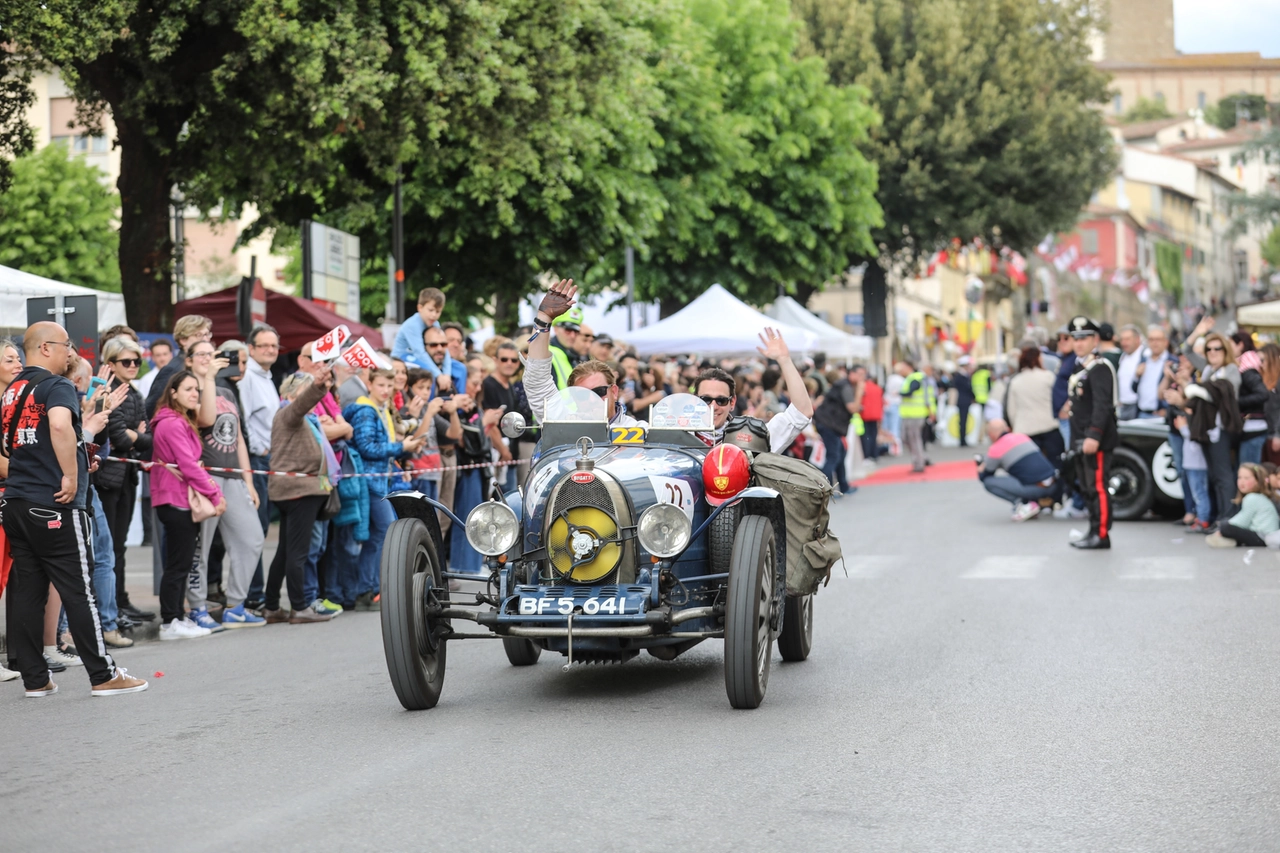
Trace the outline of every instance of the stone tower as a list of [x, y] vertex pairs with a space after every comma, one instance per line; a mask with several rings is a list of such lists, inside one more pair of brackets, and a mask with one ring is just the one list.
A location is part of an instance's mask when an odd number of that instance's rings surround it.
[[1112, 62], [1145, 62], [1173, 57], [1176, 53], [1174, 34], [1173, 0], [1109, 0], [1110, 31], [1105, 34], [1101, 59]]

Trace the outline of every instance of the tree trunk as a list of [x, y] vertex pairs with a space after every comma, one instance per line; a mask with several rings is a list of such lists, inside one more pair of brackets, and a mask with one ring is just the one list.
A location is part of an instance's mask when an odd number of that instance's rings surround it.
[[511, 337], [515, 337], [519, 324], [519, 310], [520, 300], [506, 293], [500, 292], [495, 295], [494, 304], [494, 329], [496, 334]]
[[666, 296], [660, 299], [660, 319], [665, 319], [676, 313], [687, 305], [689, 300], [679, 297]]
[[802, 282], [797, 282], [795, 286], [795, 294], [793, 298], [803, 306], [807, 307], [807, 303], [814, 293], [819, 289], [814, 285]]
[[156, 150], [138, 121], [118, 121], [117, 126], [121, 151], [121, 167], [118, 184], [121, 200], [121, 219], [119, 257], [122, 287], [128, 323], [139, 332], [170, 332], [173, 326], [174, 316], [171, 293], [173, 260], [173, 244], [170, 232], [170, 194], [169, 157]]
[[866, 335], [876, 338], [888, 336], [886, 271], [874, 258], [867, 263], [862, 280], [863, 312], [863, 326]]

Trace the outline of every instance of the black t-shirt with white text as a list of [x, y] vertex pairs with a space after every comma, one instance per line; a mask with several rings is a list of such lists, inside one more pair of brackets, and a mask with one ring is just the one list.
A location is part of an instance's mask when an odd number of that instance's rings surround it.
[[[235, 393], [226, 387], [218, 386], [216, 390], [216, 414], [214, 426], [199, 429], [202, 445], [201, 463], [206, 467], [213, 468], [235, 468], [239, 466], [239, 457], [238, 453], [240, 429], [240, 412]], [[214, 476], [233, 478], [243, 476], [236, 473], [212, 472]]]
[[[66, 378], [53, 376], [43, 367], [26, 367], [0, 397], [0, 422], [5, 448], [9, 454], [10, 473], [6, 485], [5, 497], [26, 500], [38, 505], [51, 507], [58, 506], [54, 495], [60, 490], [63, 473], [52, 444], [48, 414], [52, 409], [61, 407], [70, 410], [72, 427], [77, 443], [77, 494], [69, 506], [84, 510], [89, 482], [87, 454], [81, 442], [82, 428], [80, 402], [75, 386]], [[18, 400], [29, 383], [40, 383], [28, 397], [20, 414], [12, 448], [8, 447], [8, 437]]]

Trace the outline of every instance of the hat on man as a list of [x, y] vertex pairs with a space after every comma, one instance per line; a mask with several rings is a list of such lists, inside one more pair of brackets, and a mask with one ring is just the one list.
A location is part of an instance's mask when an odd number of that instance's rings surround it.
[[580, 306], [574, 306], [565, 313], [556, 318], [551, 325], [573, 331], [580, 331], [584, 320], [584, 315]]
[[971, 356], [967, 355], [961, 355], [957, 360], [957, 365], [961, 367], [969, 366], [972, 362]]
[[612, 346], [614, 342], [611, 336], [606, 333], [598, 333], [595, 338], [595, 344], [602, 344]]
[[1077, 315], [1070, 320], [1067, 326], [1070, 333], [1073, 338], [1082, 338], [1099, 335], [1099, 326], [1084, 315]]

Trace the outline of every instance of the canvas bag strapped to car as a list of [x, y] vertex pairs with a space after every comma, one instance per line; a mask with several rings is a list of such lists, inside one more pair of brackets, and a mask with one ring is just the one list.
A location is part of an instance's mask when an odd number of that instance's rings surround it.
[[837, 536], [830, 532], [828, 505], [834, 489], [828, 479], [811, 463], [782, 454], [766, 453], [755, 456], [752, 468], [756, 484], [778, 491], [782, 498], [786, 515], [787, 545], [786, 589], [788, 594], [797, 596], [812, 594], [829, 579], [832, 566], [843, 556]]

